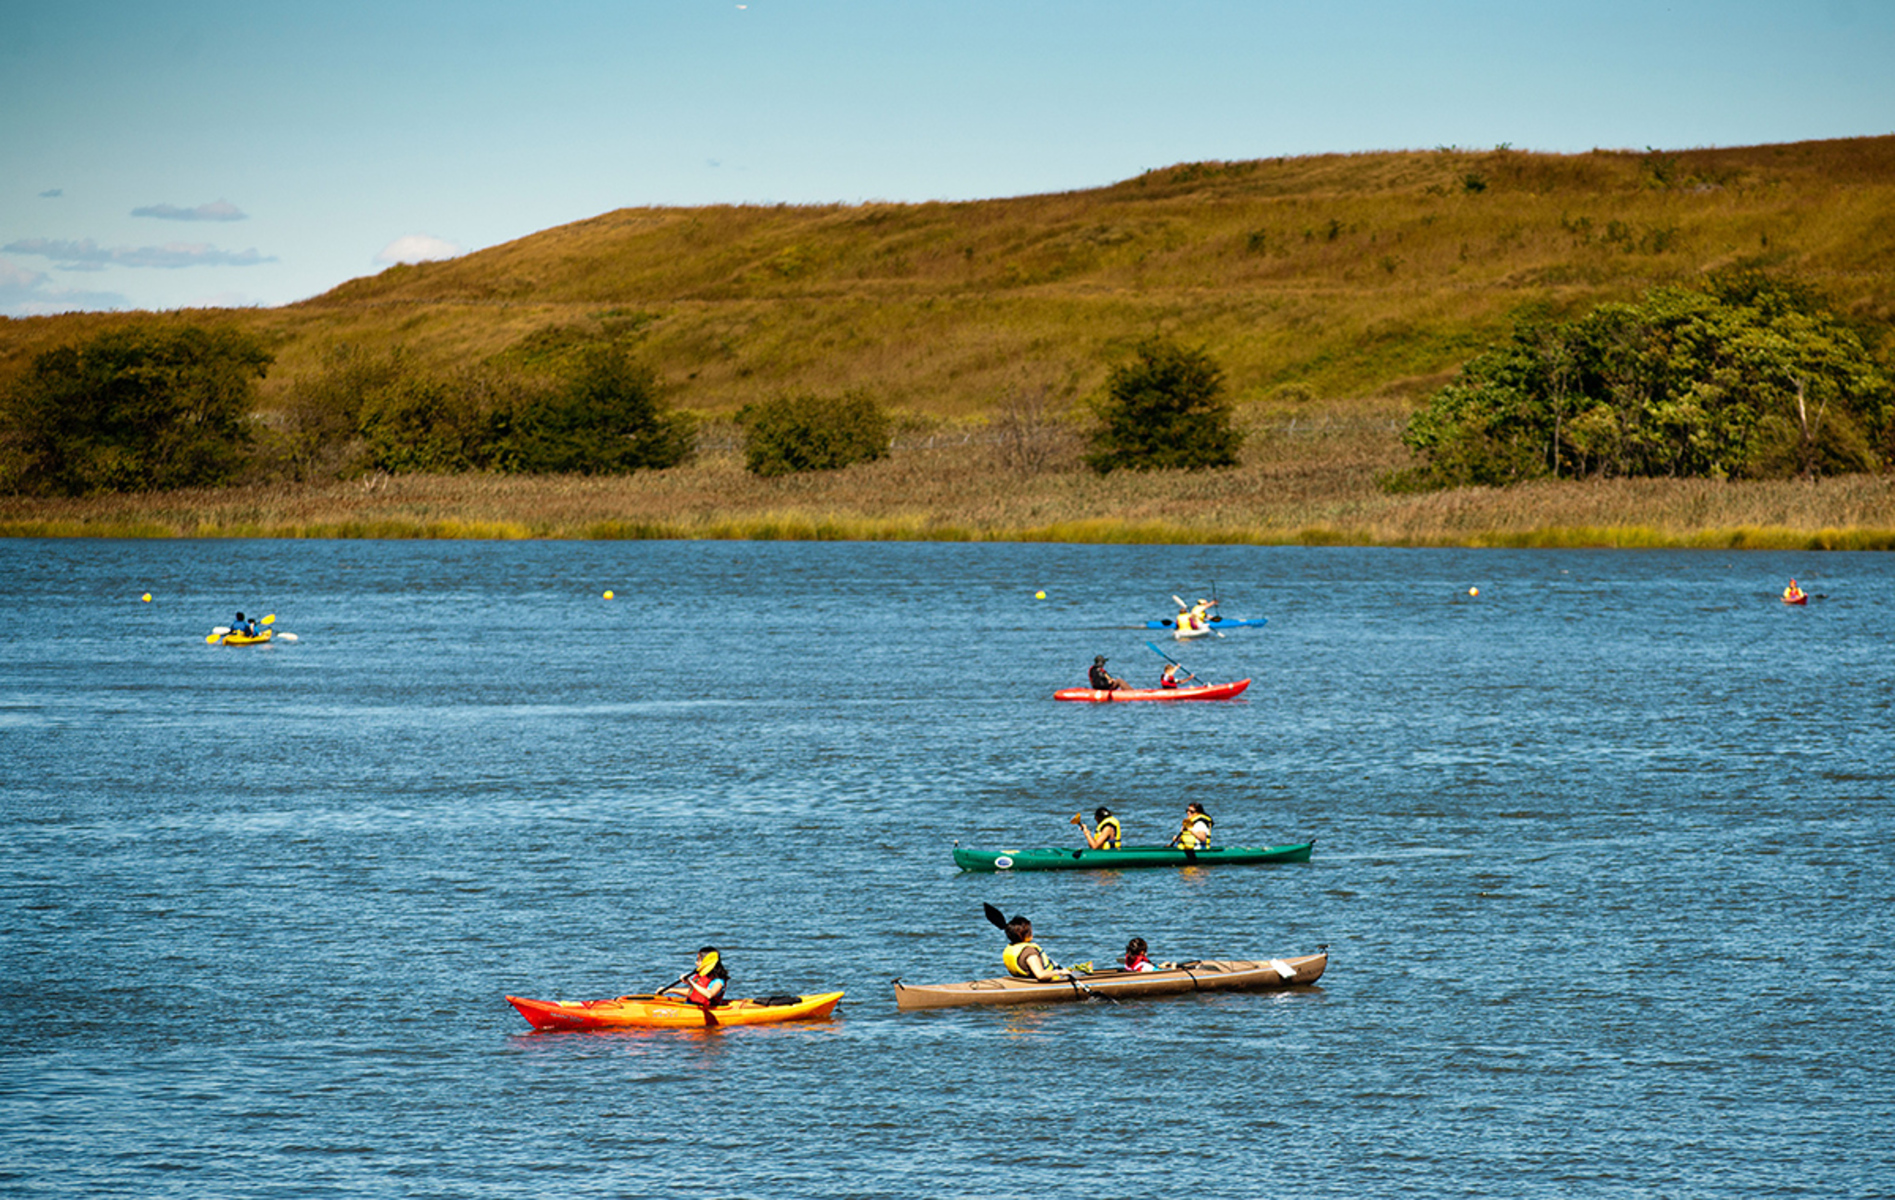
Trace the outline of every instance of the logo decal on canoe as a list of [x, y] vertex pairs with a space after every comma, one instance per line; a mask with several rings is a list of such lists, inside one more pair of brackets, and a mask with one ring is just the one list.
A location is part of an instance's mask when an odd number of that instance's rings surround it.
[[1000, 855], [995, 858], [994, 863], [995, 868], [1003, 870], [1009, 869], [1014, 865], [1014, 861], [1009, 855]]

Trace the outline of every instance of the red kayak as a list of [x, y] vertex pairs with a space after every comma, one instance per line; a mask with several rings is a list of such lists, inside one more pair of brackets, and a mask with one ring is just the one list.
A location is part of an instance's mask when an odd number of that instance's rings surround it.
[[1220, 684], [1174, 688], [1101, 690], [1088, 687], [1063, 689], [1054, 693], [1055, 700], [1089, 702], [1205, 700], [1229, 699], [1237, 696], [1249, 686], [1251, 679], [1246, 679]]

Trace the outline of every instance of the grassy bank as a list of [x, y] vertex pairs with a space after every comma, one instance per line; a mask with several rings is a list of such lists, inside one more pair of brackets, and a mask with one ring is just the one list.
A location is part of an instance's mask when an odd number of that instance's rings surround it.
[[[1374, 488], [1376, 476], [1409, 464], [1396, 432], [1426, 394], [1507, 331], [1521, 311], [1566, 315], [1736, 266], [1780, 273], [1820, 287], [1870, 339], [1895, 337], [1895, 136], [1760, 147], [1558, 155], [1454, 149], [1177, 165], [1092, 191], [959, 203], [623, 209], [444, 262], [393, 268], [292, 306], [185, 314], [258, 332], [276, 354], [256, 415], [266, 423], [338, 346], [401, 353], [428, 370], [529, 360], [603, 342], [630, 350], [665, 379], [670, 403], [717, 423], [744, 405], [788, 392], [860, 389], [903, 417], [904, 432], [890, 460], [841, 473], [762, 482], [741, 471], [728, 437], [711, 437], [694, 465], [626, 478], [407, 477], [69, 501], [0, 498], [0, 533], [155, 536], [979, 538], [1420, 545], [1710, 545], [1890, 547], [1895, 514], [1888, 480], [1862, 477], [1803, 484], [1619, 481], [1391, 497]], [[1109, 367], [1153, 331], [1205, 348], [1222, 364], [1250, 438], [1240, 469], [1199, 475], [1095, 476], [1069, 467], [1022, 477], [997, 464], [989, 420], [1019, 399], [1062, 410], [1097, 392]], [[108, 313], [0, 321], [0, 387], [43, 351], [128, 319]]]
[[733, 450], [712, 448], [687, 467], [623, 477], [375, 476], [350, 482], [70, 499], [0, 498], [0, 536], [484, 538], [629, 538], [1017, 540], [1092, 543], [1350, 544], [1404, 546], [1674, 547], [1804, 549], [1895, 549], [1895, 478], [1856, 476], [1810, 483], [1637, 480], [1548, 482], [1508, 489], [1467, 489], [1419, 495], [1388, 495], [1375, 486], [1376, 475], [1405, 460], [1396, 435], [1397, 413], [1386, 406], [1361, 405], [1290, 417], [1254, 414], [1244, 466], [1228, 471], [1095, 474], [1073, 467], [1028, 476], [1007, 471], [991, 442], [972, 429], [904, 435], [889, 459], [840, 471], [766, 480], [747, 475]]
[[[785, 391], [864, 389], [889, 407], [944, 418], [976, 418], [1023, 389], [1069, 399], [1096, 390], [1109, 364], [1154, 330], [1206, 347], [1226, 369], [1238, 402], [1388, 396], [1412, 401], [1505, 331], [1521, 308], [1567, 313], [1741, 264], [1788, 273], [1824, 289], [1843, 313], [1882, 330], [1895, 326], [1895, 136], [1742, 148], [1559, 155], [1457, 149], [1183, 164], [1089, 191], [956, 203], [622, 209], [443, 262], [390, 268], [294, 306], [200, 313], [265, 335], [277, 356], [262, 393], [266, 410], [339, 343], [375, 350], [398, 346], [423, 368], [446, 370], [494, 358], [528, 359], [580, 343], [609, 342], [631, 348], [666, 379], [675, 405], [716, 417]], [[0, 383], [45, 349], [123, 319], [107, 313], [0, 321]]]

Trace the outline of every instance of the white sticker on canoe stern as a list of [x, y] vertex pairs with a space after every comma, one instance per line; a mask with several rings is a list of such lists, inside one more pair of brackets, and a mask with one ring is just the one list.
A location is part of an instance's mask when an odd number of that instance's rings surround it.
[[1014, 861], [1009, 855], [1000, 855], [995, 858], [994, 863], [995, 868], [1002, 870], [1010, 869], [1014, 865]]

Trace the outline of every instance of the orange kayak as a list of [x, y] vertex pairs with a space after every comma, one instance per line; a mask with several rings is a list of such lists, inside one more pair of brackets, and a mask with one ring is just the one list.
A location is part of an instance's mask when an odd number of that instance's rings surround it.
[[531, 1025], [540, 1030], [590, 1030], [620, 1028], [706, 1028], [828, 1018], [844, 993], [838, 991], [820, 994], [737, 1000], [708, 1010], [683, 1002], [675, 996], [635, 995], [581, 1002], [532, 1000], [508, 995], [507, 999]]

